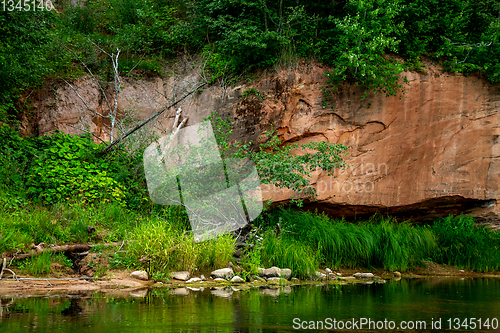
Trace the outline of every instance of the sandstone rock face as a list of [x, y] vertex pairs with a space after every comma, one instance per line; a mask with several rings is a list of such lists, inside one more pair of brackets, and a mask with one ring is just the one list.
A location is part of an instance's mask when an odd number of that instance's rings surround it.
[[[232, 139], [253, 140], [257, 144], [266, 140], [259, 136], [274, 124], [283, 141], [301, 143], [324, 140], [349, 146], [349, 155], [345, 158], [349, 166], [346, 170], [338, 170], [334, 177], [319, 171], [313, 174], [312, 179], [319, 194], [318, 201], [308, 205], [335, 215], [361, 217], [378, 211], [398, 216], [428, 218], [465, 211], [495, 221], [500, 213], [500, 206], [496, 204], [500, 196], [500, 103], [500, 87], [477, 77], [441, 73], [437, 67], [430, 67], [427, 74], [412, 72], [404, 73], [410, 81], [402, 98], [371, 94], [361, 101], [362, 89], [358, 86], [344, 86], [326, 98], [321, 88], [327, 87], [325, 73], [329, 68], [313, 63], [300, 65], [295, 69], [263, 74], [251, 84], [224, 88], [214, 84], [182, 102], [183, 116], [189, 116], [188, 125], [197, 123], [214, 111], [220, 116], [234, 118], [235, 133]], [[186, 71], [168, 78], [146, 81], [126, 79], [119, 100], [119, 108], [124, 114], [133, 109], [136, 119], [145, 119], [184, 92], [197, 85], [197, 72], [186, 65]], [[44, 98], [38, 106], [38, 129], [41, 135], [59, 129], [69, 133], [79, 132], [65, 124], [69, 123], [76, 127], [89, 125], [92, 132], [107, 140], [101, 120], [85, 111], [85, 106], [68, 86], [60, 86], [53, 97]], [[96, 85], [88, 78], [82, 78], [72, 84], [88, 100], [91, 107], [107, 113]], [[289, 200], [291, 193], [263, 185], [264, 197], [277, 203]], [[159, 131], [172, 125], [174, 110], [169, 110], [155, 126]], [[242, 95], [250, 88], [258, 90], [263, 98]]]

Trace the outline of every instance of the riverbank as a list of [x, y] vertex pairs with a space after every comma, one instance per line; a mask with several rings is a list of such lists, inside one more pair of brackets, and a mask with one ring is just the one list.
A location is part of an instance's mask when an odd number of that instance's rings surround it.
[[[25, 278], [35, 278], [41, 280], [22, 280], [6, 287], [6, 292], [16, 293], [39, 289], [45, 292], [55, 289], [68, 290], [101, 290], [125, 288], [142, 288], [151, 284], [132, 279], [127, 275], [132, 271], [148, 271], [149, 280], [157, 282], [157, 286], [175, 287], [170, 272], [187, 271], [191, 277], [211, 276], [213, 270], [230, 266], [235, 267], [234, 275], [238, 275], [245, 280], [259, 275], [259, 267], [274, 267], [291, 268], [288, 277], [304, 281], [321, 279], [321, 272], [331, 280], [338, 281], [357, 272], [370, 272], [383, 279], [392, 279], [395, 271], [401, 272], [401, 278], [431, 276], [485, 277], [498, 275], [500, 259], [495, 250], [500, 244], [500, 234], [475, 225], [472, 217], [460, 216], [443, 218], [430, 225], [419, 225], [378, 216], [366, 221], [354, 223], [331, 219], [324, 215], [289, 209], [277, 209], [266, 213], [245, 235], [237, 238], [229, 234], [201, 243], [194, 243], [187, 224], [180, 211], [166, 210], [161, 215], [145, 218], [116, 206], [104, 205], [90, 208], [74, 206], [58, 206], [46, 211], [31, 210], [29, 206], [4, 215], [3, 225], [3, 255], [7, 264], [3, 279], [11, 278], [9, 270]], [[328, 266], [333, 272], [321, 271]], [[281, 277], [279, 273], [271, 277]]]
[[[453, 278], [468, 279], [487, 278], [500, 279], [500, 271], [484, 273], [463, 270], [450, 266], [437, 264], [430, 262], [425, 262], [425, 266], [403, 273], [398, 277], [393, 272], [382, 270], [370, 270], [341, 268], [334, 271], [335, 277], [326, 279], [310, 280], [286, 279], [268, 280], [258, 280], [251, 282], [239, 283], [216, 281], [210, 278], [205, 281], [199, 281], [188, 283], [186, 281], [172, 280], [161, 282], [156, 282], [152, 280], [144, 281], [130, 277], [131, 270], [111, 270], [107, 272], [106, 276], [98, 279], [89, 278], [84, 280], [79, 276], [73, 274], [59, 275], [49, 275], [43, 278], [31, 276], [18, 276], [18, 278], [29, 278], [34, 280], [16, 280], [10, 277], [0, 280], [0, 296], [22, 296], [56, 294], [78, 295], [83, 293], [102, 292], [107, 294], [125, 296], [140, 296], [147, 289], [182, 289], [173, 293], [183, 294], [186, 288], [221, 288], [230, 287], [235, 290], [247, 290], [253, 288], [275, 288], [298, 285], [319, 284], [331, 284], [335, 285], [384, 283], [390, 280], [433, 278]], [[360, 272], [371, 272], [376, 279], [365, 279], [355, 278], [353, 275]], [[319, 272], [326, 274], [325, 270], [320, 269]]]

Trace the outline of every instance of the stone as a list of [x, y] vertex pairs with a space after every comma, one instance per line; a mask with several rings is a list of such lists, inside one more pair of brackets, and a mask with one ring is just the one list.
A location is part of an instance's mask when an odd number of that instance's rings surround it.
[[200, 278], [202, 281], [206, 281], [206, 279], [204, 275], [201, 275]]
[[264, 278], [276, 277], [280, 277], [281, 276], [281, 272], [280, 268], [274, 266], [268, 269], [258, 268], [259, 275]]
[[131, 277], [140, 280], [147, 281], [149, 279], [148, 274], [146, 271], [135, 271], [130, 274]]
[[194, 277], [196, 278], [192, 278], [186, 281], [186, 283], [191, 283], [202, 282], [201, 278], [200, 278]]
[[327, 278], [326, 274], [323, 273], [319, 271], [316, 271], [315, 273], [315, 277], [318, 279], [325, 279]]
[[268, 278], [267, 281], [268, 284], [280, 284], [280, 281], [281, 279], [277, 277], [270, 277], [272, 278]]
[[284, 279], [289, 280], [291, 279], [292, 273], [291, 269], [287, 268], [283, 268], [285, 269], [281, 269], [280, 274]]
[[342, 281], [352, 281], [357, 279], [353, 276], [346, 276], [348, 277], [339, 276], [338, 279]]
[[375, 278], [374, 274], [372, 273], [357, 273], [353, 274], [354, 277], [358, 279], [371, 279]]
[[234, 276], [230, 281], [233, 283], [243, 283], [246, 281], [243, 279], [239, 276]]
[[170, 273], [171, 278], [182, 281], [187, 281], [189, 278], [190, 277], [190, 273], [187, 271], [181, 271], [177, 272], [174, 272]]
[[399, 271], [395, 271], [394, 273], [393, 271], [393, 277], [397, 278], [401, 278], [401, 273]]
[[242, 269], [237, 265], [235, 265], [231, 262], [229, 262], [228, 267], [232, 269], [234, 269], [232, 270], [236, 273], [241, 273], [242, 271]]
[[215, 278], [214, 281], [217, 282], [227, 282], [227, 280], [222, 278]]
[[219, 269], [211, 272], [211, 277], [215, 279], [215, 278], [230, 279], [234, 276], [234, 273], [232, 269], [230, 268], [222, 268], [224, 269]]

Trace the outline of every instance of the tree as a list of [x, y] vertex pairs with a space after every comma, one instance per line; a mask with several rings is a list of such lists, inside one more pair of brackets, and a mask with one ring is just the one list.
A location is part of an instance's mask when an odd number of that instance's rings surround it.
[[395, 36], [402, 27], [403, 23], [396, 23], [395, 18], [404, 7], [401, 0], [350, 0], [346, 6], [347, 15], [341, 18], [330, 17], [330, 21], [336, 25], [339, 33], [335, 47], [338, 53], [334, 66], [334, 70], [328, 74], [329, 82], [333, 84], [335, 88], [346, 81], [361, 85], [366, 91], [362, 98], [366, 97], [368, 91], [383, 92], [388, 96], [397, 94], [402, 88], [399, 75], [404, 69], [403, 64], [386, 56], [387, 51], [397, 53], [397, 47], [400, 41]]

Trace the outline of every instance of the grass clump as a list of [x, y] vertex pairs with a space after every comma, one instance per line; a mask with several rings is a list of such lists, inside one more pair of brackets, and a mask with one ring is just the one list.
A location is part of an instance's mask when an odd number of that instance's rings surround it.
[[260, 251], [260, 263], [265, 267], [276, 266], [282, 268], [290, 268], [295, 276], [299, 278], [309, 278], [315, 273], [320, 264], [318, 253], [313, 248], [293, 239], [289, 237], [276, 237], [274, 233], [268, 231], [263, 238], [261, 248], [256, 251]]
[[459, 216], [449, 216], [438, 220], [433, 224], [432, 229], [438, 238], [439, 248], [434, 257], [436, 262], [452, 265], [465, 269], [469, 269], [482, 272], [494, 271], [500, 269], [500, 233], [489, 230], [482, 226], [475, 226], [473, 217], [461, 215]]
[[53, 273], [53, 269], [52, 264], [57, 263], [64, 266], [68, 268], [72, 268], [72, 261], [63, 254], [61, 253], [56, 253], [44, 252], [40, 254], [40, 255], [25, 259], [19, 262], [14, 263], [20, 270], [24, 274], [28, 274], [34, 276], [46, 276], [50, 273]]
[[154, 221], [149, 221], [136, 228], [131, 232], [126, 256], [128, 260], [136, 263], [141, 262], [145, 263], [148, 273], [154, 277], [159, 278], [166, 278], [169, 271], [182, 270], [193, 271], [194, 269], [203, 270], [225, 267], [232, 258], [234, 247], [234, 240], [232, 235], [228, 234], [200, 243], [195, 243], [193, 236], [190, 232], [167, 221], [159, 220]]
[[271, 221], [280, 222], [283, 228], [287, 238], [291, 238], [296, 242], [310, 248], [313, 252], [317, 251], [319, 258], [319, 263], [333, 268], [346, 267], [381, 267], [388, 270], [398, 270], [405, 271], [420, 264], [425, 259], [432, 255], [436, 248], [436, 240], [432, 230], [426, 227], [417, 227], [407, 223], [398, 223], [393, 219], [376, 217], [368, 221], [357, 224], [349, 223], [342, 220], [332, 220], [323, 214], [316, 214], [309, 212], [301, 212], [288, 209], [279, 209], [270, 214]]

